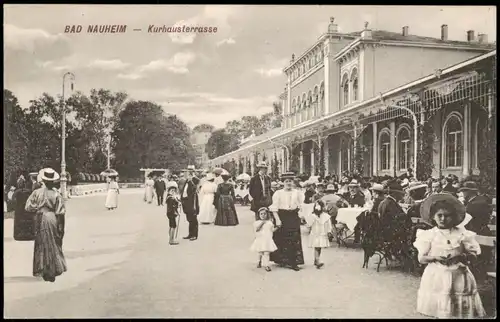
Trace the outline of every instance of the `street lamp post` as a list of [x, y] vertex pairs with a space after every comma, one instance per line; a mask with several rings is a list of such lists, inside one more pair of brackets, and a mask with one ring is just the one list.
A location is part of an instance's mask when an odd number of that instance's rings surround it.
[[65, 90], [65, 85], [66, 77], [69, 76], [71, 81], [71, 90], [73, 90], [73, 84], [75, 77], [73, 73], [68, 72], [63, 75], [62, 92], [62, 139], [61, 162], [61, 191], [63, 199], [67, 199], [67, 187], [66, 164], [65, 155], [66, 127], [66, 113]]

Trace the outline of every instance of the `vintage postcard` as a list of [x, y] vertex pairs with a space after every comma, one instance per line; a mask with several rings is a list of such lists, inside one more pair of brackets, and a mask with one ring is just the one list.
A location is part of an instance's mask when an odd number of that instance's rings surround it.
[[496, 318], [496, 191], [497, 105], [496, 6], [176, 5], [86, 5], [10, 4], [4, 6], [4, 318], [327, 318], [331, 319]]

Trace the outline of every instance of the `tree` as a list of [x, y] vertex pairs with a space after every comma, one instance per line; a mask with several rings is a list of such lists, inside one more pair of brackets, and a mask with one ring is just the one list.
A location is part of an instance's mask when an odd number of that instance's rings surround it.
[[186, 124], [174, 116], [165, 114], [160, 106], [151, 102], [143, 101], [132, 101], [127, 103], [124, 109], [120, 114], [112, 134], [116, 159], [116, 167], [119, 172], [131, 177], [140, 176], [139, 169], [144, 167], [157, 168], [167, 168], [175, 172], [194, 162], [194, 151], [190, 142], [190, 131]]
[[[4, 89], [4, 182], [9, 183], [11, 174], [15, 173], [16, 174], [24, 170], [26, 159], [28, 152], [26, 143], [27, 141], [27, 130], [25, 125], [26, 120], [24, 112], [18, 103], [18, 100], [12, 92]], [[8, 185], [12, 185], [11, 181]]]
[[207, 124], [202, 124], [198, 125], [193, 128], [193, 132], [213, 132], [215, 129], [213, 125]]
[[236, 150], [238, 147], [238, 143], [235, 137], [227, 132], [223, 129], [213, 131], [206, 145], [205, 150], [211, 160], [212, 159]]
[[[107, 147], [110, 133], [118, 120], [119, 114], [123, 109], [124, 103], [127, 99], [127, 94], [122, 92], [114, 93], [105, 89], [91, 89], [89, 97], [78, 92], [68, 99], [67, 105], [70, 113], [74, 114], [75, 126], [81, 130], [79, 136], [87, 154], [84, 159], [92, 161], [83, 163], [84, 168], [87, 172], [91, 169], [97, 169], [97, 165], [106, 167], [106, 163], [102, 163], [94, 164], [92, 160], [100, 160], [95, 154], [107, 154]], [[79, 154], [83, 156], [83, 151]]]

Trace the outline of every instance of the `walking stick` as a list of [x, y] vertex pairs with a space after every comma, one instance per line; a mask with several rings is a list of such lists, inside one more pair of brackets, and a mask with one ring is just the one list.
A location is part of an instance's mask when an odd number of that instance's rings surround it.
[[[175, 239], [177, 240], [178, 233], [180, 224], [180, 220], [181, 214], [180, 216], [180, 211], [178, 211], [178, 219], [177, 226], [175, 234]], [[181, 208], [181, 205], [179, 205], [178, 208]]]

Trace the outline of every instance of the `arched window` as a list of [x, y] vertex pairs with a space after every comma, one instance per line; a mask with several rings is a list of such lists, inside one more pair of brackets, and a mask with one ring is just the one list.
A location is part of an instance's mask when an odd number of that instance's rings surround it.
[[342, 106], [346, 106], [349, 102], [349, 84], [347, 74], [345, 74], [342, 80], [342, 90], [343, 94], [342, 99]]
[[382, 130], [379, 136], [379, 149], [380, 153], [379, 157], [380, 163], [380, 170], [389, 170], [390, 168], [390, 134], [389, 130], [385, 129], [386, 130]]
[[479, 116], [478, 117], [475, 124], [473, 146], [474, 144], [473, 155], [473, 159], [472, 164], [473, 168], [477, 169], [479, 168], [480, 156], [482, 152], [483, 145], [487, 142], [487, 121], [485, 117]]
[[457, 114], [453, 113], [448, 116], [443, 128], [444, 132], [443, 139], [445, 163], [445, 167], [461, 167], [463, 160], [463, 132], [462, 125], [460, 117]]
[[397, 132], [397, 143], [396, 158], [398, 161], [398, 170], [402, 171], [406, 170], [410, 168], [411, 159], [412, 155], [411, 150], [412, 152], [411, 145], [412, 145], [409, 126], [405, 125], [402, 125]]
[[340, 154], [340, 158], [341, 172], [344, 171], [350, 171], [350, 160], [351, 142], [352, 141], [345, 137], [341, 137]]
[[294, 98], [292, 102], [291, 114], [294, 114], [296, 110], [296, 101]]
[[358, 73], [356, 67], [351, 74], [352, 92], [352, 102], [358, 101], [359, 97], [358, 80]]
[[302, 98], [302, 109], [306, 109], [307, 105], [307, 100], [306, 95], [307, 94], [303, 93]]

